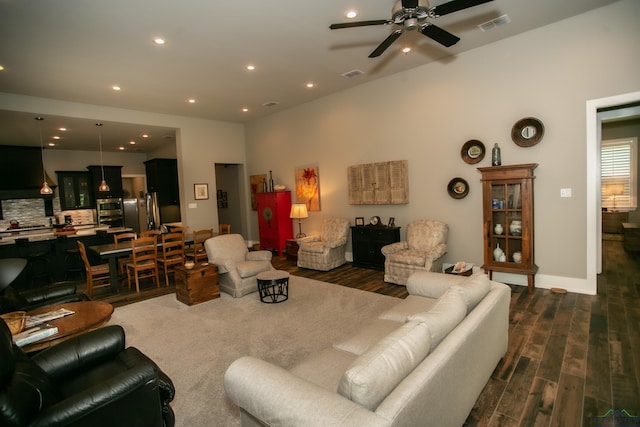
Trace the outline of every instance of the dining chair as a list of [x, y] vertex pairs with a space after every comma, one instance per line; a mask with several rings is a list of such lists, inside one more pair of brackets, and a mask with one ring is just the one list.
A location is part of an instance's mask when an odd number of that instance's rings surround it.
[[219, 224], [219, 233], [220, 235], [225, 234], [230, 234], [231, 232], [231, 225], [229, 224]]
[[131, 240], [132, 250], [132, 262], [126, 264], [128, 285], [131, 288], [132, 279], [135, 279], [136, 288], [136, 292], [139, 292], [139, 280], [145, 278], [152, 278], [158, 288], [159, 286], [159, 280], [157, 256], [157, 240], [155, 236], [152, 237], [142, 237], [135, 240]]
[[95, 265], [91, 265], [88, 258], [85, 244], [82, 241], [78, 240], [78, 246], [81, 258], [85, 268], [87, 279], [87, 294], [91, 299], [93, 296], [93, 291], [94, 287], [104, 287], [111, 286], [110, 279], [109, 265], [107, 263]]
[[168, 276], [170, 271], [174, 271], [176, 266], [184, 264], [185, 260], [184, 241], [185, 237], [183, 232], [177, 232], [164, 234], [162, 236], [161, 256], [158, 256], [158, 263], [161, 264], [164, 273], [166, 286], [170, 285], [169, 284]]
[[193, 232], [193, 246], [192, 250], [185, 254], [188, 258], [193, 260], [193, 262], [197, 263], [202, 260], [208, 260], [206, 250], [204, 246], [204, 242], [208, 239], [214, 237], [213, 229], [205, 229], [201, 230], [197, 230]]
[[[113, 234], [115, 244], [119, 244], [120, 242], [124, 242], [133, 240], [137, 239], [136, 233], [130, 232], [125, 233]], [[132, 258], [131, 255], [129, 255], [118, 258], [118, 272], [121, 277], [126, 276], [126, 264], [132, 262]]]
[[154, 230], [148, 230], [140, 232], [140, 237], [159, 237], [161, 234], [162, 233], [158, 230], [152, 229]]

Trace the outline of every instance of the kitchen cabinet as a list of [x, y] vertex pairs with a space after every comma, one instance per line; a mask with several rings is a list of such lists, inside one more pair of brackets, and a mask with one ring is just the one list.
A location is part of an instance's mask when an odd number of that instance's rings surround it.
[[92, 165], [87, 167], [91, 174], [93, 183], [93, 192], [96, 199], [121, 198], [123, 197], [123, 189], [121, 171], [123, 166], [104, 166], [104, 178], [109, 188], [109, 192], [102, 192], [97, 190], [102, 180], [102, 166], [96, 166]]
[[372, 226], [351, 226], [352, 236], [352, 241], [353, 263], [354, 266], [379, 270], [384, 270], [384, 266], [385, 258], [381, 251], [383, 246], [400, 241], [400, 227]]
[[170, 159], [158, 158], [144, 162], [146, 171], [147, 181], [147, 188], [148, 192], [157, 192], [158, 202], [160, 206], [175, 205], [179, 205], [180, 198], [179, 193], [179, 189], [177, 163], [177, 159]]
[[93, 208], [95, 205], [93, 194], [92, 176], [90, 172], [78, 171], [56, 171], [58, 182], [58, 187], [61, 210], [86, 209]]
[[289, 216], [291, 208], [291, 191], [277, 191], [273, 192], [256, 193], [260, 242], [260, 249], [266, 249], [277, 250], [281, 257], [286, 247], [286, 239], [293, 239], [293, 223]]
[[527, 275], [528, 291], [532, 292], [535, 286], [534, 278], [538, 268], [534, 261], [534, 207], [533, 190], [534, 170], [538, 164], [523, 164], [519, 165], [498, 166], [478, 168], [482, 175], [483, 201], [484, 269], [491, 279], [493, 271]]

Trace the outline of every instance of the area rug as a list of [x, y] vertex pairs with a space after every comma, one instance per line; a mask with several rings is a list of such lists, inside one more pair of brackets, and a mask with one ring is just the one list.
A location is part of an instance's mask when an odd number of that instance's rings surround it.
[[235, 300], [223, 292], [220, 298], [189, 307], [176, 300], [175, 293], [116, 308], [109, 324], [122, 324], [126, 333], [127, 345], [137, 347], [155, 361], [174, 381], [177, 393], [172, 405], [176, 415], [176, 426], [240, 426], [239, 409], [224, 394], [223, 377], [226, 368], [236, 359], [245, 355], [256, 356], [286, 369], [313, 353], [355, 333], [382, 312], [401, 301], [396, 298], [303, 278], [291, 276], [290, 280], [289, 300], [276, 304], [261, 303], [257, 292]]

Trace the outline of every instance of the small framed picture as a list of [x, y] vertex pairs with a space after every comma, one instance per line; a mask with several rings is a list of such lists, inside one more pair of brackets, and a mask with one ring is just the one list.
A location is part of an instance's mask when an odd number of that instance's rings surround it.
[[389, 218], [388, 227], [392, 228], [390, 227], [395, 227], [395, 219], [394, 217], [391, 217]]
[[364, 217], [357, 217], [356, 216], [355, 221], [356, 226], [364, 226]]
[[200, 184], [194, 184], [194, 196], [195, 200], [209, 200], [208, 185], [207, 183], [202, 183]]

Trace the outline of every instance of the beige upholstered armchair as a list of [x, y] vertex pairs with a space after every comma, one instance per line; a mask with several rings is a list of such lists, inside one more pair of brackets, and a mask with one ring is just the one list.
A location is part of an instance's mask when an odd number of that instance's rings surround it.
[[330, 218], [323, 221], [320, 235], [312, 235], [298, 239], [299, 248], [297, 266], [305, 268], [326, 271], [336, 268], [346, 262], [345, 256], [347, 241], [349, 230], [349, 220], [345, 218]]
[[384, 281], [402, 285], [406, 285], [407, 278], [414, 272], [420, 270], [442, 272], [442, 259], [447, 250], [446, 242], [448, 233], [448, 226], [444, 222], [433, 220], [417, 220], [408, 224], [405, 241], [398, 242], [382, 247], [381, 251], [385, 257], [385, 270]]
[[241, 297], [257, 290], [257, 281], [256, 277], [260, 272], [274, 270], [271, 264], [272, 252], [264, 250], [249, 252], [244, 239], [240, 234], [226, 234], [213, 237], [205, 241], [205, 247], [209, 262], [217, 265], [220, 290], [231, 295], [235, 298]]

